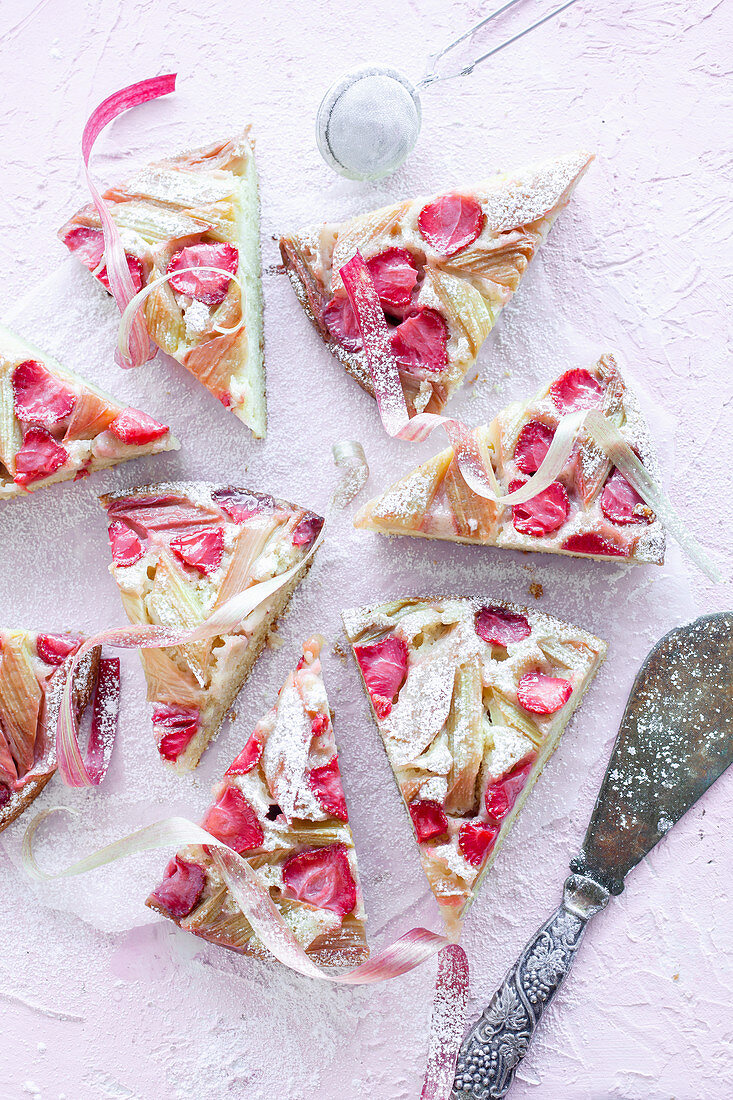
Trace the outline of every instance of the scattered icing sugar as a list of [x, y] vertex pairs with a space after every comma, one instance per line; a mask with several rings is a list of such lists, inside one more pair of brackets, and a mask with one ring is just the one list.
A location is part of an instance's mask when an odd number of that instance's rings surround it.
[[[40, 860], [61, 866], [147, 822], [177, 812], [200, 821], [209, 803], [212, 783], [221, 776], [274, 698], [308, 631], [318, 629], [329, 639], [322, 656], [336, 719], [343, 781], [355, 835], [373, 945], [419, 923], [438, 928], [439, 917], [352, 658], [345, 665], [331, 650], [341, 637], [340, 611], [404, 595], [454, 592], [527, 604], [529, 586], [541, 581], [544, 594], [537, 605], [608, 640], [610, 657], [509, 837], [464, 927], [463, 940], [473, 965], [471, 1015], [476, 1016], [531, 931], [547, 918], [590, 814], [626, 694], [649, 647], [670, 625], [694, 617], [702, 587], [672, 546], [663, 572], [407, 538], [394, 542], [353, 529], [348, 512], [334, 516], [311, 570], [280, 623], [281, 649], [263, 654], [236, 704], [237, 715], [192, 774], [179, 777], [162, 768], [152, 741], [142, 671], [136, 654], [122, 654], [123, 689], [117, 750], [103, 788], [70, 792], [55, 779], [36, 803], [41, 809], [60, 802], [81, 810], [81, 817], [39, 837]], [[0, 907], [0, 989], [60, 1012], [105, 1021], [113, 998], [119, 1025], [138, 1035], [149, 1058], [139, 1060], [129, 1081], [129, 1048], [98, 1027], [90, 1051], [87, 1089], [95, 1096], [115, 1095], [112, 1077], [151, 1097], [168, 1081], [172, 1100], [210, 1092], [332, 1100], [335, 1091], [358, 1098], [416, 1096], [423, 1077], [433, 971], [430, 965], [376, 989], [341, 989], [307, 981], [272, 962], [243, 959], [178, 930], [145, 909], [143, 901], [160, 876], [163, 856], [155, 853], [77, 879], [37, 886], [19, 869], [20, 823], [0, 835], [7, 895], [21, 900], [30, 938], [18, 936], [18, 905]], [[285, 279], [265, 276], [268, 361], [293, 365], [293, 339], [298, 336], [297, 366], [269, 373], [270, 435], [259, 444], [181, 368], [162, 356], [137, 372], [121, 372], [111, 361], [118, 323], [114, 304], [71, 257], [14, 323], [31, 339], [123, 400], [169, 424], [182, 441], [182, 451], [139, 460], [0, 508], [0, 541], [13, 569], [0, 571], [0, 621], [37, 629], [39, 624], [86, 632], [126, 623], [109, 565], [106, 525], [96, 494], [142, 484], [179, 481], [248, 484], [324, 512], [334, 484], [329, 444], [338, 438], [360, 439], [368, 452], [375, 488], [434, 451], [432, 442], [409, 448], [386, 438], [373, 405], [309, 331]], [[618, 333], [638, 388], [642, 350], [649, 352], [650, 386], [667, 369], [665, 353], [656, 354], [651, 318], [659, 313], [644, 284], [622, 301], [612, 284], [583, 262], [582, 310], [577, 277], [568, 283], [567, 250], [575, 244], [598, 258], [600, 243], [587, 243], [588, 219], [569, 210], [535, 263], [480, 355], [480, 381], [454, 398], [452, 408], [468, 422], [487, 423], [501, 406], [541, 385], [563, 361], [580, 366], [598, 357], [598, 332]], [[690, 955], [705, 969], [710, 957], [690, 914], [684, 880], [691, 870], [708, 880], [707, 860], [719, 858], [719, 830], [708, 827], [702, 840], [673, 837], [682, 850], [653, 853], [654, 870], [643, 879], [655, 898], [635, 888], [614, 916], [631, 945], [627, 957], [583, 958], [587, 978], [622, 979], [641, 1003], [647, 976], [638, 969], [651, 935], [661, 947], [652, 980], [666, 982], [665, 962]], [[303, 162], [311, 186], [283, 191], [271, 185], [263, 213], [264, 266], [278, 258], [271, 234], [334, 209], [334, 194], [319, 187], [321, 167]], [[678, 1062], [690, 1020], [686, 1000], [650, 1056], [655, 1069]], [[655, 401], [644, 401], [664, 470], [673, 470], [675, 423]], [[569, 985], [567, 1014], [542, 1021], [548, 1043], [595, 1009]], [[589, 203], [597, 207], [602, 244], [615, 189], [603, 173], [594, 173]], [[420, 169], [435, 190], [457, 175], [458, 161], [423, 158]], [[629, 1009], [604, 1006], [593, 1018], [598, 1029], [626, 1026]], [[610, 1073], [607, 1085], [629, 1095], [645, 1090], [646, 1079]], [[292, 146], [269, 149], [270, 173], [292, 169]], [[723, 971], [712, 966], [710, 997], [726, 1005]], [[730, 910], [723, 891], [708, 898], [719, 923]], [[364, 196], [344, 188], [337, 200], [356, 214]], [[181, 1004], [181, 987], [195, 1000], [199, 1031], [191, 1044], [189, 997]], [[406, 188], [398, 177], [376, 197], [386, 203]], [[186, 119], [172, 148], [191, 139]], [[400, 1019], [399, 1042], [384, 1023]], [[20, 284], [35, 279], [26, 263]], [[575, 330], [561, 326], [572, 310]]]

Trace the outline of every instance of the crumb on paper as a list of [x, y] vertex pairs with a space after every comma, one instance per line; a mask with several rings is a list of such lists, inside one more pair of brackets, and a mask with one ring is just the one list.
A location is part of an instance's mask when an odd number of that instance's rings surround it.
[[541, 583], [537, 581], [533, 581], [529, 586], [529, 591], [532, 596], [536, 599], [540, 599], [543, 595], [543, 587]]

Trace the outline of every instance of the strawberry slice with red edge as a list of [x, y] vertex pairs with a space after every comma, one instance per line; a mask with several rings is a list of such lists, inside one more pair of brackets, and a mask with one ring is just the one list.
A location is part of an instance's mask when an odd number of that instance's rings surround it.
[[121, 520], [115, 520], [108, 526], [108, 534], [114, 563], [121, 566], [130, 566], [136, 563], [143, 555], [143, 546], [141, 541], [132, 529]]
[[552, 383], [549, 392], [555, 405], [561, 413], [597, 407], [602, 404], [604, 390], [598, 381], [584, 368], [570, 369]]
[[362, 349], [363, 343], [356, 315], [348, 297], [340, 296], [334, 296], [326, 305], [323, 312], [323, 319], [329, 333], [336, 343], [340, 344], [346, 351], [357, 352]]
[[253, 732], [240, 753], [226, 771], [225, 775], [241, 775], [246, 774], [252, 770], [257, 764], [262, 756], [264, 748], [264, 744], [257, 732]]
[[217, 569], [221, 562], [223, 554], [224, 532], [222, 527], [209, 527], [198, 530], [194, 530], [171, 539], [170, 547], [181, 561], [205, 575], [212, 573]]
[[630, 553], [630, 548], [621, 546], [613, 542], [609, 539], [595, 532], [581, 532], [569, 536], [562, 544], [562, 549], [576, 553], [612, 557], [628, 557]]
[[72, 412], [77, 400], [77, 395], [51, 373], [40, 363], [32, 359], [18, 365], [13, 372], [12, 381], [15, 414], [20, 421], [46, 427], [50, 427], [66, 419]]
[[109, 426], [109, 430], [122, 442], [127, 445], [142, 446], [151, 443], [165, 435], [169, 431], [169, 427], [154, 420], [154, 418], [143, 412], [132, 408], [126, 408], [116, 416]]
[[[104, 239], [102, 231], [84, 226], [79, 226], [68, 232], [64, 238], [64, 243], [77, 257], [89, 271], [96, 274], [96, 278], [100, 281], [107, 291], [111, 293], [106, 265], [97, 271], [104, 254]], [[129, 272], [136, 292], [141, 290], [143, 278], [143, 268], [141, 260], [135, 256], [125, 252]]]
[[315, 540], [319, 534], [325, 522], [323, 518], [313, 513], [308, 513], [298, 522], [293, 531], [292, 540], [293, 546], [310, 546]]
[[24, 486], [51, 476], [59, 469], [64, 466], [68, 458], [68, 453], [64, 447], [57, 444], [47, 429], [42, 427], [30, 427], [24, 433], [22, 446], [15, 456], [16, 473], [14, 479], [15, 483]]
[[487, 813], [494, 821], [499, 822], [512, 810], [519, 795], [526, 783], [537, 755], [533, 753], [527, 758], [516, 765], [507, 773], [499, 779], [494, 781], [487, 786], [485, 794], [485, 804]]
[[447, 345], [448, 337], [448, 328], [442, 316], [434, 309], [422, 308], [414, 311], [392, 331], [390, 338], [391, 350], [400, 368], [405, 372], [419, 376], [424, 372], [440, 373], [446, 366], [448, 361]]
[[39, 658], [49, 665], [56, 666], [63, 664], [67, 657], [78, 649], [82, 639], [78, 636], [43, 634], [38, 634], [36, 640], [36, 647]]
[[425, 240], [438, 252], [445, 256], [451, 256], [465, 248], [476, 240], [483, 229], [485, 218], [481, 205], [474, 198], [454, 192], [439, 197], [421, 209], [417, 222], [419, 231]]
[[466, 822], [460, 826], [458, 841], [459, 850], [466, 861], [476, 867], [481, 866], [492, 850], [500, 831], [500, 827], [498, 824], [478, 822]]
[[[168, 264], [167, 273], [176, 272], [170, 279], [170, 284], [176, 292], [190, 297], [210, 306], [220, 304], [226, 296], [233, 275], [237, 272], [239, 257], [237, 248], [231, 244], [220, 242], [209, 243], [201, 242], [186, 247], [175, 253]], [[200, 267], [224, 269], [220, 271], [187, 271], [183, 269]]]
[[390, 248], [367, 261], [367, 266], [382, 306], [386, 313], [401, 317], [411, 304], [412, 294], [418, 279], [418, 267], [410, 252], [403, 248]]
[[66, 246], [92, 272], [98, 267], [104, 252], [104, 240], [102, 231], [83, 226], [78, 226], [68, 232], [63, 239]]
[[182, 919], [189, 915], [196, 906], [203, 892], [206, 878], [203, 868], [197, 864], [185, 861], [177, 854], [168, 864], [163, 882], [152, 893], [151, 898], [175, 919]]
[[548, 451], [556, 430], [539, 421], [529, 421], [522, 428], [518, 438], [514, 453], [514, 460], [518, 468], [525, 474], [533, 474], [538, 470]]
[[546, 715], [554, 713], [563, 707], [570, 697], [573, 689], [571, 683], [564, 679], [550, 676], [538, 670], [527, 673], [520, 678], [517, 692], [518, 702], [529, 712], [541, 715]]
[[158, 749], [161, 756], [169, 762], [175, 762], [185, 750], [198, 732], [200, 721], [198, 708], [173, 704], [161, 704], [155, 708], [152, 717], [154, 732], [164, 731], [158, 744]]
[[407, 674], [408, 651], [405, 642], [394, 634], [373, 644], [354, 647], [354, 652], [375, 711], [379, 718], [386, 718], [391, 711], [395, 698], [405, 681]]
[[418, 841], [422, 842], [446, 834], [448, 827], [448, 820], [442, 806], [436, 800], [414, 799], [408, 806]]
[[475, 631], [487, 643], [504, 647], [523, 640], [531, 634], [531, 627], [525, 616], [496, 605], [490, 605], [480, 608], [475, 617]]
[[[526, 502], [512, 506], [513, 525], [518, 532], [535, 537], [540, 537], [551, 533], [561, 527], [566, 521], [569, 511], [569, 499], [565, 488], [560, 482], [556, 481]], [[509, 486], [509, 491], [513, 492], [526, 482], [514, 479]]]
[[355, 908], [357, 897], [356, 885], [351, 870], [345, 845], [335, 844], [330, 846], [303, 851], [290, 856], [283, 866], [283, 879], [286, 889], [292, 897], [306, 904], [333, 912], [342, 918]]
[[254, 809], [238, 788], [231, 786], [227, 786], [216, 802], [209, 810], [203, 824], [203, 828], [239, 853], [259, 848], [264, 840], [263, 828]]
[[348, 815], [337, 755], [332, 758], [326, 765], [311, 770], [307, 776], [309, 785], [319, 803], [326, 812], [343, 822], [348, 822]]
[[601, 509], [606, 518], [617, 524], [622, 525], [651, 522], [653, 514], [642, 498], [622, 474], [615, 467], [604, 487], [601, 496]]

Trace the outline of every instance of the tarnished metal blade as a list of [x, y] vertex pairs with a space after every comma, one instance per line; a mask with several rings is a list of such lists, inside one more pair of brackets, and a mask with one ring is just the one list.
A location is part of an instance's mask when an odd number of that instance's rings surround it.
[[698, 618], [695, 622], [672, 630], [650, 652], [636, 679], [579, 858], [573, 861], [573, 870], [589, 875], [616, 893], [622, 889], [624, 876], [641, 860], [733, 761], [733, 611]]

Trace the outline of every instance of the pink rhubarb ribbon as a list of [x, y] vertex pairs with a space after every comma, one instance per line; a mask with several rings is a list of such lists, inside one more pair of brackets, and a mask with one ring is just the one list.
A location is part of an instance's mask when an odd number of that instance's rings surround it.
[[38, 865], [33, 850], [34, 836], [40, 824], [50, 815], [62, 810], [75, 815], [75, 811], [64, 808], [52, 808], [37, 815], [29, 825], [23, 838], [22, 861], [29, 874], [40, 880], [76, 876], [135, 854], [171, 846], [204, 845], [215, 862], [241, 910], [264, 945], [281, 963], [309, 978], [346, 985], [361, 985], [379, 983], [402, 975], [422, 964], [439, 952], [427, 1066], [420, 1100], [448, 1100], [452, 1087], [458, 1050], [464, 1033], [469, 976], [467, 956], [461, 946], [425, 928], [414, 928], [347, 973], [330, 973], [315, 963], [301, 946], [279, 912], [269, 893], [245, 858], [199, 826], [184, 818], [171, 817], [142, 828], [55, 873], [44, 872]]
[[[110, 289], [122, 315], [136, 293], [119, 232], [102, 196], [91, 178], [89, 163], [94, 143], [103, 129], [120, 114], [130, 108], [171, 93], [175, 90], [176, 74], [166, 74], [139, 82], [122, 89], [105, 99], [94, 111], [86, 123], [82, 138], [82, 151], [86, 178], [93, 202], [101, 221], [104, 240], [104, 256]], [[150, 338], [142, 317], [136, 313], [129, 336], [129, 360], [119, 359], [122, 366], [138, 366], [152, 357]]]

